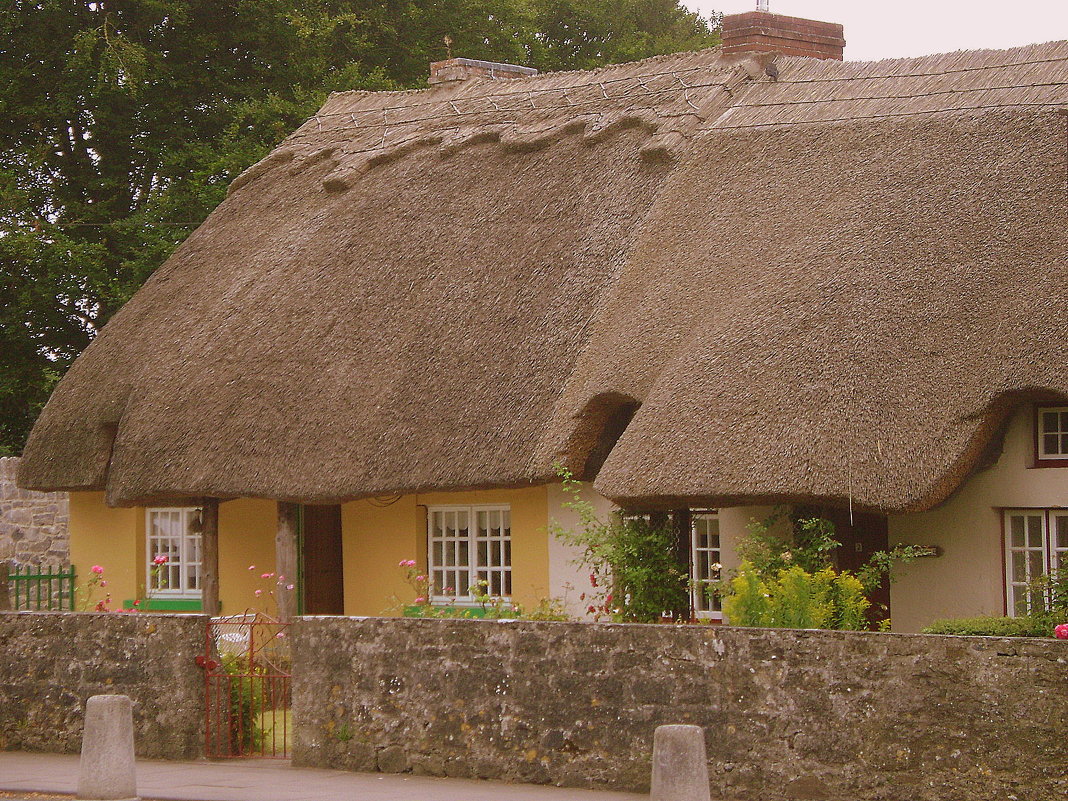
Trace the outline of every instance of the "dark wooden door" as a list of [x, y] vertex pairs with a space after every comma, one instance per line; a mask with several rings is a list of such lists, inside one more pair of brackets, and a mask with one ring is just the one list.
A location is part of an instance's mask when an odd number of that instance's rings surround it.
[[344, 615], [343, 560], [342, 547], [341, 507], [337, 505], [322, 506], [306, 504], [303, 511], [303, 579], [304, 613], [310, 615]]
[[[852, 523], [848, 510], [824, 509], [821, 515], [835, 524], [835, 538], [842, 544], [836, 551], [836, 564], [839, 569], [854, 572], [867, 563], [873, 553], [888, 550], [888, 527], [886, 515], [853, 512]], [[890, 616], [890, 587], [886, 578], [871, 596], [872, 603], [868, 616], [873, 625]]]

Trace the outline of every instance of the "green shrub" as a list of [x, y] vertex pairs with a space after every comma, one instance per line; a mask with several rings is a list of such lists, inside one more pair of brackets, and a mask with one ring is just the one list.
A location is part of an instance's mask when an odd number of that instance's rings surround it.
[[1009, 617], [982, 616], [978, 617], [937, 620], [921, 630], [923, 634], [933, 634], [969, 636], [1020, 637], [1052, 637], [1052, 626], [1045, 621], [1024, 617], [1013, 618]]
[[563, 491], [571, 497], [562, 506], [575, 512], [579, 519], [578, 529], [571, 530], [554, 523], [550, 525], [551, 533], [565, 543], [581, 550], [580, 563], [589, 570], [591, 587], [579, 597], [587, 606], [587, 611], [598, 619], [604, 617], [627, 622], [658, 622], [665, 611], [682, 613], [689, 610], [689, 578], [684, 567], [679, 564], [676, 556], [677, 534], [668, 521], [656, 522], [639, 517], [627, 518], [612, 514], [603, 519], [591, 504], [581, 498], [581, 485], [567, 469], [557, 467]]
[[[735, 546], [743, 564], [731, 579], [716, 588], [723, 595], [724, 612], [731, 625], [791, 628], [814, 628], [861, 630], [869, 628], [868, 612], [872, 605], [871, 597], [885, 580], [893, 580], [894, 569], [931, 552], [926, 546], [898, 545], [888, 551], [875, 552], [856, 572], [836, 570], [833, 556], [841, 543], [835, 537], [833, 522], [820, 517], [790, 516], [778, 510], [766, 519], [749, 521], [747, 535]], [[889, 622], [884, 620], [879, 627], [888, 628]]]
[[798, 565], [778, 571], [777, 578], [765, 580], [750, 562], [744, 561], [729, 584], [730, 590], [724, 601], [724, 610], [732, 625], [780, 628], [861, 630], [867, 627], [866, 613], [869, 603], [860, 580], [848, 573], [837, 573], [831, 566], [811, 573]]
[[264, 732], [259, 722], [265, 708], [264, 695], [264, 681], [261, 675], [267, 673], [261, 668], [250, 667], [248, 659], [243, 656], [223, 655], [222, 666], [228, 679], [230, 703], [228, 721], [230, 748], [233, 755], [239, 755], [253, 753], [259, 750], [263, 742]]
[[866, 588], [862, 580], [851, 574], [844, 572], [835, 576], [830, 590], [833, 613], [831, 628], [842, 630], [865, 630], [868, 626], [867, 613], [871, 603], [866, 594]]
[[743, 562], [742, 566], [729, 584], [729, 592], [724, 600], [724, 611], [732, 625], [745, 626], [766, 626], [771, 617], [770, 612], [770, 593], [768, 587], [748, 562]]

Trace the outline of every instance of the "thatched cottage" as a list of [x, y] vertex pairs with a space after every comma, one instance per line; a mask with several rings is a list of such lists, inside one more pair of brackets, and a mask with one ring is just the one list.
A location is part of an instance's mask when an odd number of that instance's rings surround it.
[[733, 563], [733, 545], [749, 519], [780, 503], [820, 506], [839, 523], [843, 563], [889, 542], [938, 545], [940, 556], [919, 561], [890, 593], [895, 629], [910, 631], [939, 616], [1015, 613], [1027, 578], [1048, 570], [1068, 551], [1068, 191], [1068, 42], [868, 63], [842, 62], [841, 27], [758, 13], [727, 19], [724, 47], [583, 72], [531, 75], [525, 69], [461, 60], [436, 65], [433, 85], [424, 91], [336, 94], [276, 150], [233, 182], [229, 195], [108, 325], [61, 381], [33, 431], [19, 473], [25, 488], [70, 491], [72, 559], [107, 566], [116, 597], [133, 598], [154, 553], [169, 553], [168, 584], [153, 595], [160, 607], [239, 611], [252, 604], [260, 569], [302, 574], [290, 603], [309, 612], [379, 614], [407, 593], [397, 563], [413, 558], [441, 583], [460, 586], [485, 575], [499, 594], [527, 602], [581, 582], [568, 550], [546, 533], [550, 519], [569, 523], [554, 465], [562, 463], [587, 482], [590, 498], [636, 510], [691, 510], [690, 562], [698, 580], [711, 562]]

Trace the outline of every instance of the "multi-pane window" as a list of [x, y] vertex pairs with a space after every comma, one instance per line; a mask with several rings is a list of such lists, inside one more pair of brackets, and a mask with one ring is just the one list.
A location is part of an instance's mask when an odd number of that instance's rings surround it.
[[1034, 580], [1055, 570], [1068, 569], [1068, 510], [1051, 510], [1030, 509], [1026, 510], [1009, 510], [1005, 512], [1006, 569], [1007, 612], [1012, 616], [1026, 615], [1039, 598], [1033, 597], [1032, 584]]
[[508, 598], [512, 592], [511, 569], [511, 531], [510, 508], [504, 505], [432, 507], [428, 511], [428, 563], [432, 585], [432, 600], [436, 603], [446, 603], [455, 599], [462, 602], [470, 599], [472, 586], [479, 581], [486, 582], [484, 592], [495, 597]]
[[[147, 536], [146, 551], [147, 571], [146, 586], [151, 595], [201, 597], [202, 538], [201, 533], [201, 510], [193, 508], [159, 508], [147, 510]], [[165, 556], [166, 560], [158, 559]]]
[[1038, 451], [1037, 456], [1039, 460], [1061, 460], [1068, 459], [1068, 407], [1040, 407], [1037, 411], [1037, 420], [1038, 430], [1037, 443]]
[[708, 589], [721, 579], [721, 547], [718, 514], [714, 511], [693, 511], [691, 518], [691, 534], [692, 604], [697, 617], [716, 618], [722, 617], [722, 610], [720, 598], [714, 594], [711, 598]]

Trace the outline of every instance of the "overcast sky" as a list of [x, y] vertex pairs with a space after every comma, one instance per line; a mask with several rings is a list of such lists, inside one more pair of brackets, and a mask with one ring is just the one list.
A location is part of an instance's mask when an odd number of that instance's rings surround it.
[[[1068, 0], [1017, 0], [1007, 3], [990, 0], [769, 0], [770, 12], [844, 24], [847, 43], [844, 57], [850, 61], [925, 55], [965, 49], [1006, 48], [1032, 43], [1068, 39]], [[757, 0], [682, 0], [683, 4], [704, 15], [717, 10], [728, 14], [755, 10]]]

